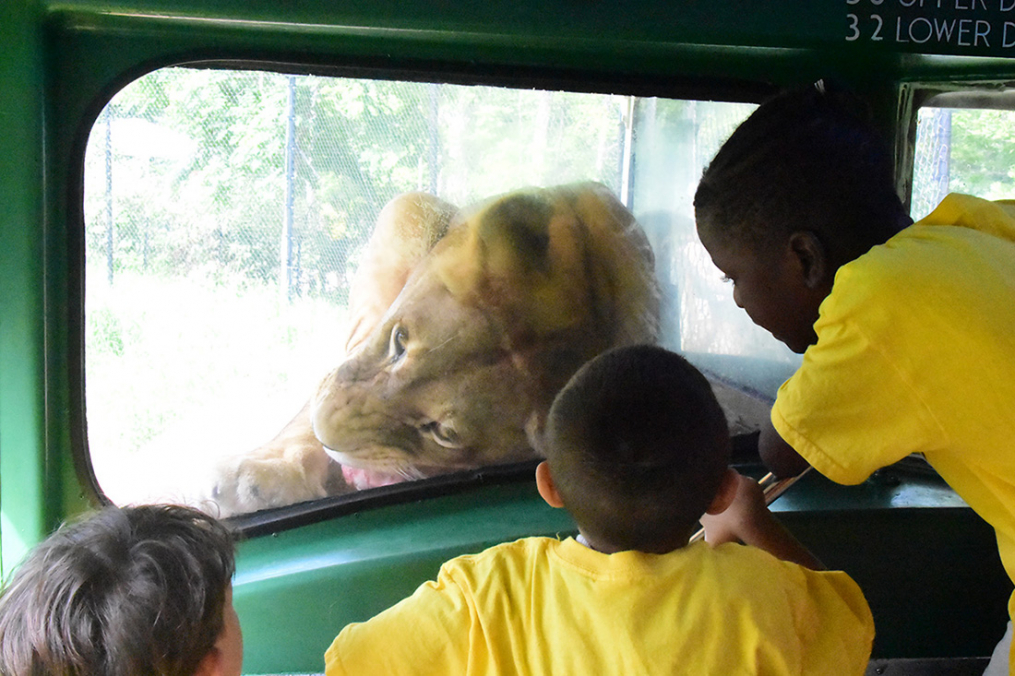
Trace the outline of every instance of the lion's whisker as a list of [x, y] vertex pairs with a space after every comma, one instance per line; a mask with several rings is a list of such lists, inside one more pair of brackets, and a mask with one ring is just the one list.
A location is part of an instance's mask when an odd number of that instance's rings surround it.
[[425, 478], [424, 474], [419, 469], [409, 466], [401, 466], [396, 469], [397, 474], [407, 480], [417, 480]]
[[456, 336], [451, 336], [445, 340], [441, 343], [428, 349], [428, 352], [434, 352], [451, 342]]

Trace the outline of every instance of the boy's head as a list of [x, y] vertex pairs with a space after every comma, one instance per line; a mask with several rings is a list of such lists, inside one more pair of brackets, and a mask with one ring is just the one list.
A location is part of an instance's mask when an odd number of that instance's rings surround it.
[[634, 346], [610, 350], [584, 365], [558, 395], [550, 410], [544, 438], [546, 461], [539, 471], [550, 475], [553, 493], [574, 518], [583, 534], [598, 548], [606, 551], [637, 550], [661, 554], [684, 546], [698, 519], [711, 506], [726, 472], [730, 451], [727, 421], [704, 376], [680, 356], [655, 346]]
[[242, 643], [238, 621], [231, 600], [231, 580], [234, 570], [234, 545], [232, 536], [218, 521], [195, 510], [176, 506], [144, 506], [106, 509], [81, 522], [63, 527], [34, 549], [21, 564], [0, 595], [0, 674], [139, 676], [143, 674], [182, 676], [241, 673]]
[[735, 283], [735, 299], [756, 322], [799, 353], [815, 341], [812, 327], [821, 301], [830, 292], [836, 269], [885, 241], [911, 223], [895, 189], [893, 163], [886, 144], [874, 126], [869, 108], [859, 97], [821, 82], [815, 85], [784, 93], [762, 104], [727, 140], [704, 172], [694, 199], [698, 235], [718, 267]]

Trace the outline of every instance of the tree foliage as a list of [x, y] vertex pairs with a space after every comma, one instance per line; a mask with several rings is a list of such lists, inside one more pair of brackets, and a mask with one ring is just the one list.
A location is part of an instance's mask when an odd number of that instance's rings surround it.
[[929, 213], [948, 192], [960, 192], [988, 199], [1006, 199], [1015, 197], [1015, 115], [1012, 111], [988, 109], [929, 109], [921, 110], [919, 117], [913, 198], [913, 217], [919, 218]]
[[428, 190], [461, 205], [524, 185], [594, 178], [619, 189], [619, 168], [623, 143], [620, 97], [389, 81], [293, 76], [279, 73], [171, 68], [153, 72], [128, 85], [112, 100], [93, 130], [86, 162], [86, 232], [90, 266], [104, 265], [109, 279], [126, 270], [165, 275], [201, 275], [225, 284], [288, 284], [292, 293], [322, 295], [342, 303], [347, 287], [348, 270], [383, 204], [395, 195], [408, 190]]

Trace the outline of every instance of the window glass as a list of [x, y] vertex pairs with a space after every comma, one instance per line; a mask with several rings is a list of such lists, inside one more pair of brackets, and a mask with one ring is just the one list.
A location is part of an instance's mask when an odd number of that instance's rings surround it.
[[[409, 191], [424, 191], [460, 208], [523, 187], [597, 180], [636, 215], [653, 247], [662, 295], [662, 343], [687, 355], [725, 384], [770, 397], [797, 359], [740, 312], [695, 235], [691, 200], [702, 167], [754, 105], [535, 90], [289, 75], [269, 72], [167, 68], [148, 74], [125, 87], [108, 104], [91, 130], [86, 157], [85, 188], [86, 286], [85, 380], [89, 455], [101, 490], [116, 503], [177, 499], [225, 516], [433, 474], [408, 472], [383, 481], [355, 476], [361, 467], [330, 473], [327, 486], [308, 486], [302, 471], [324, 457], [303, 434], [277, 441], [289, 451], [254, 464], [250, 462], [310, 402], [326, 374], [348, 357], [350, 289], [381, 210], [391, 198]], [[457, 431], [433, 422], [418, 425], [435, 444], [454, 452]], [[410, 338], [388, 327], [387, 359], [398, 359]]]
[[924, 107], [919, 110], [911, 214], [916, 221], [929, 214], [949, 192], [958, 192], [988, 199], [1011, 199], [1015, 194], [1015, 111], [999, 109], [981, 109], [938, 107]]
[[[752, 322], [746, 313], [732, 302], [732, 289], [700, 243], [694, 225], [693, 198], [702, 171], [732, 131], [753, 111], [755, 105], [702, 102], [692, 105], [680, 100], [642, 99], [635, 102], [637, 168], [634, 179], [634, 211], [652, 242], [656, 260], [656, 270], [663, 296], [661, 343], [682, 354], [708, 374], [771, 403], [779, 385], [789, 377], [800, 363], [800, 357]], [[767, 415], [767, 405], [755, 410]]]

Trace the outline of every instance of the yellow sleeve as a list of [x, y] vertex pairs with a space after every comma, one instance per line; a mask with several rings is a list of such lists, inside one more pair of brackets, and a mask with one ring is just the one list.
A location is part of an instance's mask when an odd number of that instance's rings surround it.
[[855, 294], [845, 303], [836, 304], [831, 296], [822, 307], [822, 318], [814, 325], [820, 339], [808, 349], [797, 372], [781, 386], [771, 413], [772, 424], [783, 439], [820, 472], [834, 481], [845, 484], [859, 484], [875, 470], [895, 462], [912, 453], [931, 450], [940, 444], [940, 427], [918, 390], [897, 362], [907, 354], [906, 330], [896, 331], [892, 325], [892, 307], [885, 293], [879, 293], [877, 298]]
[[473, 613], [471, 604], [445, 563], [435, 581], [425, 583], [411, 596], [366, 622], [350, 624], [342, 630], [325, 653], [325, 676], [354, 675], [358, 676], [414, 674], [465, 673], [468, 663], [468, 640]]
[[951, 193], [945, 197], [935, 209], [918, 223], [922, 225], [952, 225], [972, 229], [1011, 241], [1015, 241], [1015, 201], [1011, 200], [990, 201], [968, 195], [957, 193]]
[[[715, 567], [721, 573], [708, 581], [722, 585], [721, 595], [732, 594], [744, 607], [735, 612], [726, 612], [716, 617], [717, 626], [706, 628], [714, 634], [733, 637], [714, 664], [714, 654], [686, 673], [752, 673], [770, 676], [864, 676], [869, 661], [875, 632], [872, 612], [858, 585], [843, 571], [815, 571], [791, 562], [779, 560], [767, 552], [753, 547], [730, 544], [716, 547], [725, 564]], [[714, 601], [715, 593], [704, 597]]]
[[859, 587], [846, 573], [839, 571], [806, 571], [805, 601], [795, 619], [803, 650], [800, 673], [817, 676], [823, 674], [834, 676], [861, 675], [865, 673], [871, 653], [875, 631], [873, 618], [869, 607]]

